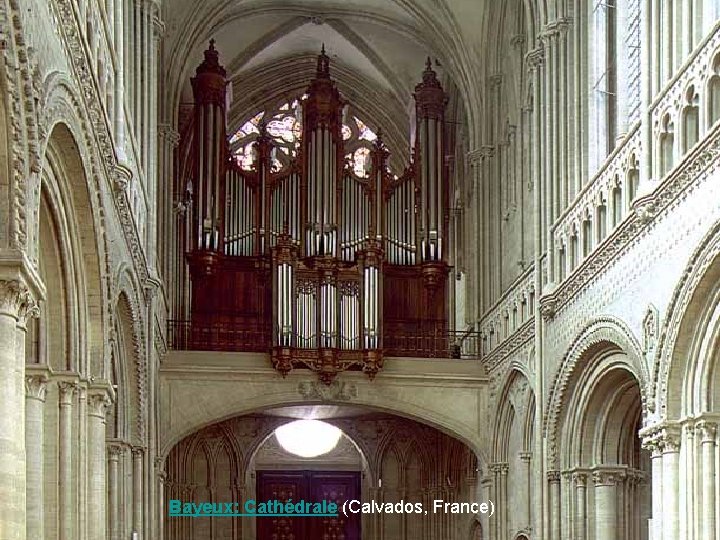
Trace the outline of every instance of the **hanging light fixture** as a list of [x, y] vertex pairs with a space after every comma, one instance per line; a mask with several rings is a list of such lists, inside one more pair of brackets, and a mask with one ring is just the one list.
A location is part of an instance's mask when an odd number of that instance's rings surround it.
[[279, 427], [275, 431], [276, 438], [281, 447], [288, 452], [300, 457], [311, 458], [326, 454], [335, 448], [342, 434], [340, 429], [328, 423], [316, 420], [297, 420]]

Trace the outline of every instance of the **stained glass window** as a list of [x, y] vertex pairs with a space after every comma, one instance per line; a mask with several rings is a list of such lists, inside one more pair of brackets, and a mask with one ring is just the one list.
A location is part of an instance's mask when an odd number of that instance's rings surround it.
[[[277, 149], [272, 156], [273, 171], [277, 172], [290, 164], [291, 160], [296, 157], [302, 132], [302, 117], [301, 102], [306, 96], [286, 102], [275, 108], [262, 111], [245, 120], [241, 127], [230, 138], [230, 145], [240, 167], [245, 170], [252, 170], [255, 157], [253, 146], [259, 132], [260, 123], [265, 122], [267, 131]], [[345, 121], [342, 126], [342, 135], [346, 157], [350, 170], [358, 177], [365, 178], [369, 175], [371, 143], [377, 139], [376, 133], [348, 109], [342, 114]]]

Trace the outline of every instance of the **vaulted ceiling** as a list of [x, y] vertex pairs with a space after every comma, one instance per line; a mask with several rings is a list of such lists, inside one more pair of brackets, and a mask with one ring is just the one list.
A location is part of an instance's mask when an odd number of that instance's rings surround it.
[[254, 111], [302, 93], [314, 74], [316, 57], [323, 43], [331, 60], [331, 73], [345, 96], [374, 129], [382, 128], [389, 146], [408, 152], [411, 114], [414, 109], [412, 94], [415, 84], [420, 81], [426, 57], [432, 56], [434, 67], [468, 122], [479, 99], [479, 61], [472, 52], [480, 41], [484, 0], [359, 0], [342, 1], [314, 0], [209, 0], [205, 2], [180, 0], [164, 3], [166, 32], [164, 43], [166, 118], [171, 121], [180, 103], [192, 101], [189, 81], [210, 38], [214, 38], [232, 85], [233, 102], [229, 117], [231, 126], [238, 125]]

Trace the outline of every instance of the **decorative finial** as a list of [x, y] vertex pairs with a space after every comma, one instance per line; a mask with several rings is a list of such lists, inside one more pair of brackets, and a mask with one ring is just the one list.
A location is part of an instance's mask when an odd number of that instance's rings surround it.
[[318, 56], [317, 65], [317, 78], [329, 78], [329, 58], [326, 54], [325, 46], [323, 42], [320, 55]]
[[426, 70], [428, 71], [432, 70], [432, 66], [431, 57], [429, 56], [427, 56], [426, 63]]
[[213, 38], [212, 37], [209, 41], [209, 50], [215, 50], [215, 39]]

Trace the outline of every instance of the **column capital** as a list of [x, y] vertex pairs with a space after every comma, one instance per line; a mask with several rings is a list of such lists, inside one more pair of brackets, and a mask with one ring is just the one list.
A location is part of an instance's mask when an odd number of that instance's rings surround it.
[[106, 416], [107, 410], [113, 403], [113, 394], [112, 387], [109, 385], [94, 385], [89, 388], [87, 397], [88, 405], [88, 415], [105, 420]]
[[143, 457], [145, 452], [145, 451], [144, 447], [137, 446], [133, 446], [131, 449], [131, 454], [132, 452], [133, 459], [138, 459]]
[[47, 373], [40, 372], [28, 373], [26, 370], [25, 379], [25, 388], [26, 398], [33, 399], [43, 402], [45, 402], [47, 390], [47, 385], [49, 378]]
[[701, 439], [701, 443], [715, 443], [717, 433], [718, 423], [706, 420], [701, 420], [695, 424], [695, 429], [700, 435]]
[[59, 392], [59, 402], [60, 406], [67, 406], [71, 405], [74, 396], [76, 392], [80, 391], [80, 386], [77, 381], [73, 380], [58, 380], [57, 385]]
[[626, 477], [626, 471], [619, 469], [607, 468], [609, 469], [597, 469], [592, 472], [593, 483], [596, 487], [601, 486], [614, 486], [623, 481]]
[[572, 473], [572, 479], [576, 487], [586, 487], [587, 484], [588, 474], [584, 472], [577, 472], [577, 471]]
[[496, 73], [498, 74], [491, 75], [488, 80], [490, 87], [499, 91], [501, 87], [503, 79], [503, 77], [502, 73]]
[[0, 314], [8, 315], [17, 319], [20, 323], [24, 324], [27, 319], [39, 316], [39, 308], [27, 285], [23, 281], [16, 279], [0, 279]]
[[166, 123], [160, 123], [157, 127], [158, 136], [159, 136], [161, 140], [165, 141], [173, 147], [177, 147], [180, 141], [180, 135], [178, 131], [173, 128], [170, 124]]
[[651, 450], [653, 457], [659, 457], [661, 454], [678, 452], [681, 444], [681, 430], [680, 426], [674, 423], [664, 423], [639, 430], [642, 441], [642, 446], [647, 449]]
[[117, 440], [109, 441], [106, 444], [108, 459], [116, 461], [124, 454], [128, 447], [127, 443]]
[[531, 461], [532, 457], [532, 452], [528, 452], [524, 451], [526, 452], [520, 452], [519, 455], [520, 460], [525, 463], [529, 463]]
[[547, 481], [552, 484], [555, 483], [560, 483], [561, 476], [560, 471], [554, 470], [550, 471], [547, 471], [546, 475], [547, 477]]
[[530, 70], [536, 70], [544, 64], [544, 59], [545, 55], [543, 46], [539, 46], [527, 52], [525, 56], [525, 60]]

